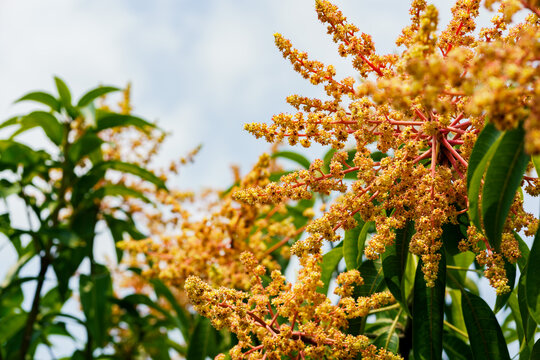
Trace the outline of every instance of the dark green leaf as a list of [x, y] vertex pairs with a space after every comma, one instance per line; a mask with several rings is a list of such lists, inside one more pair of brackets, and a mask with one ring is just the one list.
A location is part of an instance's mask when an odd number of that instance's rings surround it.
[[71, 161], [76, 164], [84, 157], [95, 151], [100, 148], [101, 144], [103, 144], [103, 140], [93, 133], [85, 133], [84, 135], [73, 143], [69, 149], [68, 156]]
[[484, 176], [485, 170], [488, 166], [496, 151], [502, 137], [499, 137], [491, 146], [485, 154], [474, 170], [469, 166], [467, 175], [469, 180], [468, 181], [468, 195], [469, 207], [468, 212], [470, 220], [477, 228], [481, 232], [483, 232], [479, 211], [479, 199], [482, 182]]
[[108, 128], [133, 126], [143, 131], [148, 132], [148, 130], [155, 127], [155, 125], [150, 123], [143, 119], [135, 116], [113, 113], [107, 113], [103, 114], [99, 113], [97, 120], [96, 129], [98, 132]]
[[295, 162], [305, 168], [305, 169], [309, 169], [310, 165], [310, 163], [308, 159], [307, 159], [302, 155], [295, 152], [289, 151], [281, 151], [279, 152], [273, 153], [271, 157], [274, 158], [282, 158], [290, 160]]
[[[470, 156], [468, 163], [467, 178], [467, 189], [469, 190], [473, 176], [481, 162], [486, 156], [492, 146], [497, 140], [501, 135], [500, 131], [496, 129], [492, 123], [488, 123], [480, 133], [475, 144]], [[483, 176], [484, 171], [482, 168], [481, 173]]]
[[443, 336], [443, 348], [449, 359], [456, 360], [469, 360], [473, 358], [472, 352], [470, 346], [458, 337], [452, 334], [445, 332]]
[[0, 140], [0, 166], [4, 164], [14, 166], [15, 168], [20, 165], [26, 167], [30, 167], [40, 161], [45, 160], [40, 152], [34, 150], [27, 146], [12, 140]]
[[538, 230], [535, 236], [533, 244], [528, 258], [533, 260], [528, 261], [526, 273], [526, 281], [525, 285], [527, 302], [530, 314], [537, 324], [540, 324], [540, 283], [538, 276], [540, 273], [540, 230]]
[[89, 201], [92, 201], [92, 199], [102, 199], [106, 196], [110, 196], [131, 197], [138, 198], [148, 203], [151, 203], [151, 200], [149, 199], [140, 192], [132, 188], [127, 187], [123, 185], [115, 184], [108, 184], [99, 188], [93, 192], [90, 196]]
[[135, 175], [142, 179], [152, 183], [161, 189], [166, 189], [165, 182], [160, 178], [150, 171], [143, 168], [135, 164], [119, 161], [107, 161], [95, 165], [92, 171], [99, 171], [105, 169], [115, 170], [118, 171]]
[[44, 92], [32, 92], [23, 96], [14, 102], [29, 101], [33, 101], [38, 102], [44, 104], [48, 106], [53, 110], [59, 112], [60, 110], [60, 104], [56, 98], [49, 94]]
[[515, 323], [516, 330], [520, 344], [524, 339], [524, 333], [523, 323], [520, 310], [519, 305], [517, 294], [518, 294], [518, 289], [516, 288], [512, 292], [508, 300], [508, 305], [511, 311], [511, 314]]
[[508, 131], [504, 133], [498, 146], [496, 151], [492, 157], [498, 160], [490, 162], [486, 173], [485, 180], [482, 192], [482, 215], [485, 232], [489, 242], [493, 246], [495, 250], [499, 251], [503, 228], [511, 205], [518, 189], [530, 158], [524, 151], [524, 129], [520, 127]]
[[398, 352], [399, 344], [399, 338], [395, 331], [394, 331], [390, 334], [384, 333], [379, 335], [373, 340], [373, 344], [379, 348], [383, 348], [390, 351], [395, 354], [399, 353]]
[[201, 316], [189, 340], [189, 343], [186, 360], [203, 360], [205, 359], [209, 349], [207, 347], [209, 339], [211, 325], [209, 320]]
[[356, 288], [354, 292], [354, 297], [363, 296], [369, 296], [373, 294], [382, 290], [384, 286], [384, 278], [382, 266], [380, 261], [367, 260], [362, 263], [358, 269], [361, 275], [364, 280], [364, 284]]
[[514, 288], [516, 280], [516, 265], [512, 264], [505, 260], [505, 265], [504, 267], [506, 271], [506, 275], [508, 279], [508, 286], [510, 287], [510, 291], [506, 293], [497, 296], [494, 311], [496, 313], [505, 306], [511, 294], [511, 292]]
[[70, 279], [78, 268], [82, 261], [88, 254], [88, 249], [82, 246], [77, 248], [69, 248], [59, 253], [52, 265], [58, 281], [58, 289], [62, 297], [66, 298], [68, 292], [69, 282]]
[[527, 286], [526, 288], [527, 280], [527, 265], [522, 273], [518, 282], [518, 288], [517, 297], [518, 301], [519, 311], [521, 315], [521, 319], [524, 333], [525, 343], [528, 343], [532, 340], [534, 340], [534, 335], [537, 325], [535, 321], [531, 315], [528, 305], [527, 296]]
[[445, 223], [442, 227], [443, 232], [442, 235], [442, 239], [445, 249], [449, 255], [456, 255], [461, 253], [458, 247], [459, 242], [466, 237], [461, 230], [461, 226], [458, 224]]
[[384, 278], [389, 290], [393, 294], [397, 301], [401, 303], [404, 308], [407, 309], [406, 300], [404, 294], [404, 287], [402, 283], [407, 261], [409, 243], [411, 238], [414, 233], [414, 222], [407, 222], [404, 228], [395, 230], [396, 234], [394, 244], [386, 247], [386, 251], [382, 255], [382, 265], [384, 274]]
[[462, 309], [471, 345], [471, 349], [475, 360], [510, 360], [507, 346], [500, 327], [494, 314], [483, 299], [465, 290], [462, 290]]
[[352, 229], [345, 231], [345, 234], [343, 244], [343, 257], [344, 257], [347, 270], [357, 269], [358, 265], [358, 255], [359, 246], [358, 242], [360, 241], [359, 236], [365, 224], [358, 213], [353, 217], [358, 224]]
[[415, 355], [415, 359], [442, 359], [443, 341], [443, 332], [445, 285], [445, 274], [446, 265], [444, 251], [440, 260], [437, 274], [438, 276], [433, 287], [428, 287], [426, 283], [422, 269], [423, 262], [420, 259], [416, 272], [414, 288], [413, 311], [413, 350]]
[[77, 104], [78, 107], [83, 107], [89, 104], [94, 100], [99, 97], [111, 92], [119, 91], [120, 89], [115, 87], [105, 86], [101, 86], [96, 88], [89, 91], [81, 97]]
[[156, 295], [164, 297], [169, 303], [175, 311], [179, 322], [179, 328], [185, 338], [188, 338], [188, 331], [190, 327], [190, 321], [186, 315], [187, 311], [183, 308], [180, 305], [175, 297], [166, 285], [158, 279], [153, 279], [149, 281], [152, 283]]
[[532, 360], [536, 359], [540, 359], [540, 339], [538, 339], [534, 344], [531, 354], [530, 359]]
[[331, 250], [324, 255], [321, 267], [321, 279], [324, 285], [320, 288], [316, 290], [319, 292], [327, 295], [330, 283], [332, 276], [343, 256], [343, 250], [341, 246], [337, 246]]
[[366, 243], [368, 234], [370, 230], [374, 225], [375, 224], [373, 221], [369, 221], [365, 223], [364, 224], [361, 231], [358, 236], [358, 240], [357, 245], [358, 245], [357, 256], [357, 261], [356, 259], [357, 264], [361, 264], [364, 252], [365, 244]]
[[517, 261], [520, 272], [523, 272], [526, 266], [527, 262], [530, 252], [529, 248], [525, 242], [517, 232], [513, 231], [514, 236], [516, 240], [517, 240], [519, 245], [519, 249], [521, 253], [521, 257]]
[[86, 324], [95, 342], [95, 346], [99, 347], [105, 345], [108, 334], [108, 329], [110, 325], [111, 313], [111, 303], [107, 300], [112, 294], [112, 284], [110, 275], [108, 271], [104, 266], [98, 265], [94, 265], [95, 269], [95, 273], [91, 275], [80, 275], [79, 287], [79, 291], [81, 303], [86, 319]]

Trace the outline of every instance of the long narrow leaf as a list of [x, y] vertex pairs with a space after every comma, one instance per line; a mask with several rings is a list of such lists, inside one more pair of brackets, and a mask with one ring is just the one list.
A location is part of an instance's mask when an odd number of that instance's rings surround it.
[[413, 349], [416, 359], [442, 359], [443, 343], [444, 298], [445, 294], [445, 270], [446, 266], [444, 252], [439, 263], [438, 276], [433, 287], [428, 287], [424, 278], [422, 267], [422, 262], [420, 261], [417, 267], [415, 279], [413, 309]]
[[343, 257], [343, 249], [340, 247], [335, 247], [323, 256], [323, 259], [321, 267], [321, 279], [324, 285], [316, 291], [327, 295], [331, 279], [333, 274], [339, 263]]
[[468, 162], [467, 177], [467, 188], [468, 190], [471, 184], [472, 178], [477, 168], [488, 152], [492, 146], [500, 136], [500, 131], [496, 129], [492, 123], [488, 123], [480, 133], [476, 141]]
[[520, 184], [530, 158], [524, 151], [524, 137], [525, 133], [522, 127], [507, 131], [503, 136], [496, 151], [492, 157], [498, 160], [490, 163], [486, 173], [484, 186], [482, 192], [482, 215], [485, 232], [489, 242], [497, 251], [500, 250], [500, 245], [504, 224], [517, 190]]
[[344, 257], [347, 270], [357, 269], [358, 265], [358, 248], [359, 236], [365, 224], [364, 222], [358, 214], [355, 214], [355, 220], [357, 221], [357, 225], [355, 228], [345, 231], [345, 234], [343, 242], [343, 257]]
[[483, 299], [465, 290], [462, 290], [462, 309], [473, 355], [475, 360], [510, 360], [507, 346], [500, 327], [494, 314]]
[[540, 256], [540, 231], [538, 229], [530, 252], [529, 259], [533, 259], [528, 262], [526, 273], [527, 275], [525, 284], [527, 304], [529, 309], [530, 314], [537, 324], [540, 324], [540, 283], [538, 276], [540, 273]]
[[111, 92], [119, 91], [120, 89], [115, 87], [107, 86], [101, 86], [96, 88], [89, 91], [81, 97], [77, 104], [78, 107], [83, 107], [89, 104], [94, 100], [99, 97]]
[[55, 111], [60, 111], [60, 103], [55, 97], [48, 93], [42, 92], [32, 92], [23, 96], [15, 101], [16, 102], [29, 101], [33, 101], [44, 104], [48, 106]]
[[309, 169], [310, 165], [310, 161], [307, 159], [302, 155], [295, 152], [289, 151], [281, 151], [272, 154], [272, 158], [282, 158], [290, 160], [295, 162], [300, 165], [305, 169]]
[[409, 243], [414, 231], [414, 222], [408, 222], [404, 228], [396, 230], [396, 235], [394, 243], [390, 246], [387, 246], [385, 253], [382, 256], [382, 263], [385, 281], [390, 291], [399, 302], [407, 309], [404, 296], [404, 287], [402, 283], [407, 261]]
[[204, 360], [208, 352], [208, 345], [211, 325], [209, 320], [205, 318], [200, 317], [198, 322], [190, 339], [186, 359], [189, 360]]
[[[471, 222], [476, 226], [479, 231], [483, 232], [479, 211], [479, 199], [481, 186], [485, 171], [497, 149], [501, 138], [498, 138], [491, 146], [480, 162], [477, 165], [468, 183], [468, 197], [469, 205], [468, 212]], [[468, 176], [471, 171], [468, 171]]]
[[139, 166], [135, 164], [120, 161], [116, 161], [112, 160], [112, 161], [103, 162], [95, 165], [94, 168], [98, 171], [106, 169], [114, 170], [135, 175], [142, 179], [152, 183], [161, 189], [166, 189], [165, 182], [160, 178], [150, 171]]
[[98, 132], [108, 128], [133, 126], [147, 133], [149, 129], [157, 127], [154, 124], [150, 123], [143, 119], [135, 116], [113, 113], [106, 113], [98, 115], [96, 122], [96, 131]]

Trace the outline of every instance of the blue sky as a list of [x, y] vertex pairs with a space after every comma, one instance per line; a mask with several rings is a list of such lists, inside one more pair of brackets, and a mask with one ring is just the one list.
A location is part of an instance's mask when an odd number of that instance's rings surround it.
[[[26, 104], [12, 104], [16, 98], [33, 89], [53, 91], [53, 76], [58, 75], [66, 81], [76, 96], [99, 84], [123, 85], [132, 81], [134, 113], [151, 120], [158, 120], [159, 125], [172, 133], [160, 157], [161, 162], [180, 157], [199, 144], [204, 145], [194, 164], [183, 169], [177, 185], [195, 190], [201, 186], [228, 187], [231, 180], [230, 164], [239, 164], [244, 172], [255, 162], [259, 154], [270, 147], [262, 140], [257, 140], [243, 130], [243, 124], [250, 122], [269, 122], [273, 114], [292, 110], [285, 102], [285, 97], [294, 93], [312, 96], [322, 95], [321, 91], [302, 79], [282, 57], [273, 44], [273, 34], [278, 31], [292, 40], [295, 47], [308, 51], [311, 57], [336, 66], [339, 76], [356, 76], [348, 62], [340, 57], [324, 26], [317, 21], [313, 0], [209, 0], [203, 1], [169, 0], [0, 0], [0, 120], [29, 109]], [[346, 16], [364, 32], [372, 35], [378, 50], [382, 52], [396, 51], [394, 40], [409, 20], [408, 1], [400, 0], [335, 0]], [[450, 15], [450, 1], [438, 0], [441, 22], [445, 25]], [[314, 148], [310, 158], [322, 156], [321, 148]], [[0, 278], [5, 274], [7, 262], [1, 261]], [[538, 214], [538, 201], [530, 202]], [[5, 254], [0, 253], [0, 259], [6, 259]]]

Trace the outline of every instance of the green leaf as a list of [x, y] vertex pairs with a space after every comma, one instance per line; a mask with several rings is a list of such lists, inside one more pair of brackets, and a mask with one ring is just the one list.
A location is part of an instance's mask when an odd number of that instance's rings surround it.
[[[6, 198], [10, 196], [11, 195], [19, 193], [21, 190], [21, 185], [18, 183], [12, 183], [5, 179], [0, 179], [0, 198]], [[5, 214], [0, 215], [1, 216]]]
[[78, 107], [82, 107], [86, 106], [99, 97], [111, 92], [119, 91], [120, 89], [116, 87], [106, 86], [101, 86], [96, 88], [89, 91], [81, 97], [77, 104]]
[[27, 146], [12, 140], [0, 140], [0, 169], [3, 170], [2, 165], [7, 165], [14, 170], [20, 165], [26, 168], [32, 167], [35, 164], [45, 160], [46, 153], [34, 150]]
[[384, 285], [384, 280], [383, 269], [380, 261], [367, 260], [362, 263], [358, 269], [360, 271], [361, 275], [364, 280], [364, 284], [356, 288], [354, 292], [354, 297], [363, 296], [369, 296], [377, 292], [381, 291]]
[[2, 344], [13, 336], [23, 328], [26, 322], [27, 317], [27, 313], [16, 312], [14, 311], [0, 318], [0, 322], [3, 326], [0, 326], [0, 344]]
[[12, 135], [12, 138], [19, 134], [35, 127], [41, 127], [47, 136], [54, 144], [59, 145], [62, 143], [64, 136], [64, 128], [62, 124], [58, 121], [56, 117], [51, 114], [47, 112], [41, 111], [36, 111], [24, 116], [19, 118], [18, 124], [20, 124], [20, 128]]
[[187, 315], [186, 316], [187, 311], [178, 303], [176, 298], [165, 284], [161, 281], [157, 279], [151, 279], [150, 281], [153, 286], [157, 296], [161, 296], [166, 299], [175, 311], [179, 322], [179, 328], [183, 335], [186, 340], [189, 336], [190, 321]]
[[273, 158], [282, 158], [287, 159], [293, 161], [297, 163], [306, 169], [309, 169], [310, 165], [310, 161], [307, 159], [302, 155], [295, 152], [287, 151], [282, 151], [274, 153], [270, 156]]
[[323, 255], [323, 260], [321, 266], [321, 280], [324, 285], [316, 290], [323, 294], [327, 294], [330, 283], [332, 279], [332, 276], [343, 256], [343, 250], [341, 246], [337, 246], [331, 250]]
[[323, 166], [322, 170], [326, 173], [328, 173], [330, 168], [330, 163], [333, 156], [336, 151], [335, 149], [331, 148], [324, 156], [322, 160], [323, 160]]
[[99, 149], [104, 142], [103, 140], [93, 133], [87, 132], [81, 137], [73, 143], [70, 147], [68, 151], [68, 156], [71, 161], [76, 164], [84, 157]]
[[529, 309], [530, 314], [537, 324], [540, 324], [540, 282], [537, 275], [540, 274], [540, 230], [538, 230], [535, 236], [533, 244], [528, 258], [533, 260], [528, 261], [526, 273], [526, 280], [525, 284], [527, 304]]
[[145, 196], [140, 192], [134, 189], [127, 187], [123, 185], [115, 184], [108, 184], [99, 188], [92, 193], [91, 194], [88, 200], [89, 202], [93, 202], [92, 199], [102, 199], [106, 196], [110, 196], [131, 197], [138, 198], [148, 203], [152, 203], [152, 201]]
[[[467, 271], [449, 268], [447, 267], [447, 277], [448, 275], [447, 284], [448, 286], [455, 289], [460, 289], [469, 285], [470, 285], [470, 280], [467, 276]], [[464, 269], [469, 269], [470, 265], [474, 262], [475, 258], [475, 254], [469, 251], [452, 256], [447, 254], [446, 260], [448, 266], [452, 266]]]
[[377, 346], [379, 348], [383, 348], [390, 351], [395, 354], [399, 353], [398, 352], [399, 344], [399, 338], [395, 331], [393, 331], [389, 337], [389, 334], [383, 333], [377, 336], [373, 341], [373, 345]]
[[504, 267], [506, 271], [506, 275], [508, 279], [508, 286], [510, 287], [510, 291], [506, 293], [497, 296], [494, 311], [495, 314], [503, 308], [506, 304], [511, 294], [511, 292], [514, 288], [516, 280], [516, 265], [512, 264], [505, 260], [505, 265]]
[[527, 266], [521, 274], [520, 278], [518, 282], [518, 290], [517, 295], [519, 310], [523, 327], [525, 342], [528, 343], [532, 340], [534, 340], [534, 335], [537, 325], [529, 310], [527, 298], [527, 271], [528, 264]]
[[[468, 191], [469, 191], [474, 174], [481, 163], [485, 158], [487, 154], [499, 137], [500, 137], [501, 133], [492, 123], [488, 123], [480, 133], [474, 146], [472, 151], [468, 162], [467, 179], [467, 187]], [[485, 170], [481, 169], [482, 176]]]
[[458, 337], [450, 333], [445, 332], [443, 336], [443, 348], [449, 359], [458, 360], [468, 360], [473, 359], [472, 352], [470, 346]]
[[106, 267], [95, 264], [95, 273], [91, 275], [80, 275], [79, 284], [79, 291], [81, 303], [86, 319], [86, 324], [90, 333], [94, 339], [94, 347], [100, 347], [105, 345], [108, 334], [108, 329], [110, 325], [111, 313], [111, 303], [107, 300], [112, 294], [112, 284], [110, 275]]
[[481, 224], [480, 215], [478, 211], [480, 191], [485, 171], [494, 155], [502, 137], [500, 137], [491, 146], [473, 171], [469, 165], [469, 167], [467, 175], [470, 180], [468, 180], [468, 195], [469, 207], [468, 212], [470, 220], [477, 228], [481, 232], [483, 233], [483, 229]]
[[106, 169], [114, 170], [135, 175], [142, 179], [154, 184], [161, 189], [166, 189], [165, 182], [160, 178], [150, 171], [143, 168], [135, 164], [119, 161], [107, 161], [95, 165], [92, 171], [100, 171]]
[[504, 133], [493, 157], [496, 161], [490, 162], [485, 178], [482, 193], [482, 215], [485, 232], [489, 242], [493, 246], [495, 250], [499, 251], [503, 228], [512, 203], [520, 184], [530, 158], [524, 151], [524, 137], [525, 133], [523, 128], [519, 127], [508, 131]]
[[520, 253], [521, 251], [521, 256], [517, 261], [517, 262], [520, 272], [523, 272], [526, 267], [530, 252], [528, 245], [525, 242], [521, 237], [516, 231], [513, 231], [514, 238], [518, 241], [519, 247]]
[[494, 313], [490, 309], [488, 304], [481, 298], [465, 290], [462, 290], [462, 309], [474, 359], [477, 360], [510, 360], [507, 346], [503, 335]]
[[524, 333], [523, 323], [519, 306], [518, 298], [517, 293], [518, 295], [518, 290], [516, 287], [512, 292], [510, 296], [508, 301], [508, 305], [511, 311], [511, 313], [515, 323], [516, 332], [517, 332], [520, 343], [523, 343], [525, 331]]
[[375, 224], [374, 221], [369, 221], [365, 223], [364, 224], [361, 231], [358, 236], [358, 240], [357, 244], [358, 246], [357, 255], [358, 253], [357, 258], [356, 260], [357, 264], [361, 264], [364, 252], [365, 244], [366, 243], [368, 234], [371, 228], [373, 228]]
[[405, 288], [402, 283], [407, 261], [409, 243], [411, 238], [414, 233], [414, 223], [409, 221], [404, 228], [395, 230], [396, 234], [394, 244], [386, 247], [386, 251], [382, 255], [382, 264], [386, 285], [397, 301], [401, 303], [404, 309], [407, 309], [406, 299], [404, 293]]
[[46, 105], [50, 107], [53, 111], [60, 112], [60, 104], [58, 100], [49, 93], [41, 92], [32, 92], [23, 96], [14, 102], [29, 101], [33, 101], [41, 103]]
[[[463, 317], [462, 310], [461, 291], [453, 289], [447, 289], [447, 293], [449, 293], [451, 302], [451, 306], [446, 309], [448, 318], [447, 317], [448, 322], [460, 330], [466, 333], [466, 329], [465, 322]], [[448, 331], [456, 336], [464, 340], [467, 338], [457, 332]], [[444, 338], [447, 334], [443, 334], [443, 348], [444, 346]]]
[[186, 360], [204, 360], [208, 352], [207, 346], [209, 341], [210, 329], [211, 325], [209, 320], [201, 316], [189, 340], [189, 343]]
[[345, 234], [343, 242], [343, 257], [344, 257], [347, 270], [357, 269], [358, 265], [359, 245], [360, 238], [359, 237], [365, 224], [361, 218], [359, 214], [355, 214], [354, 218], [358, 225], [352, 229], [345, 231]]
[[461, 253], [458, 247], [459, 242], [466, 237], [462, 232], [459, 224], [446, 223], [442, 227], [443, 232], [442, 237], [443, 244], [447, 254], [452, 255], [456, 255]]
[[63, 80], [58, 77], [54, 77], [55, 83], [61, 100], [65, 107], [67, 107], [71, 106], [71, 94], [69, 89]]
[[443, 341], [443, 332], [445, 285], [446, 267], [444, 251], [439, 262], [437, 276], [434, 287], [428, 287], [426, 283], [422, 269], [422, 260], [418, 264], [415, 277], [413, 307], [413, 350], [415, 355], [415, 359], [442, 359]]
[[65, 298], [69, 289], [69, 281], [83, 260], [89, 253], [91, 249], [81, 246], [76, 248], [70, 248], [60, 251], [52, 265], [58, 281], [58, 289], [62, 297]]
[[133, 126], [147, 133], [149, 129], [157, 127], [153, 124], [152, 124], [141, 118], [130, 115], [119, 114], [115, 113], [107, 113], [103, 114], [98, 112], [98, 116], [96, 122], [96, 131], [98, 132], [108, 128]]
[[[134, 223], [132, 218], [128, 216], [128, 220], [118, 219], [112, 216], [104, 214], [103, 216], [105, 220], [113, 238], [114, 242], [116, 243], [124, 239], [124, 234], [127, 233], [132, 239], [139, 240], [144, 239], [146, 236], [140, 232], [139, 232]], [[116, 248], [117, 258], [119, 264], [121, 260], [123, 255], [123, 250]]]
[[540, 359], [540, 339], [538, 339], [534, 344], [531, 354], [530, 358], [531, 360], [536, 359]]

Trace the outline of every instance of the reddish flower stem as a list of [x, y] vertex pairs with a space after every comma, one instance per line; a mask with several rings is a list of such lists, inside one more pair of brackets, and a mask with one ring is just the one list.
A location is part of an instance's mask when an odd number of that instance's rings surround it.
[[456, 172], [457, 172], [461, 179], [465, 178], [464, 177], [463, 173], [459, 170], [459, 167], [453, 155], [445, 148], [443, 148], [444, 152], [445, 152], [446, 156], [449, 160], [451, 162], [452, 166]]
[[461, 156], [448, 142], [444, 137], [441, 137], [441, 142], [452, 154], [458, 161], [466, 167], [468, 167], [468, 164]]
[[459, 122], [463, 117], [464, 116], [463, 113], [460, 113], [452, 122], [450, 125], [451, 126], [457, 126], [457, 125]]
[[425, 152], [417, 157], [413, 160], [413, 164], [414, 164], [420, 161], [429, 157], [431, 153], [431, 149]]

